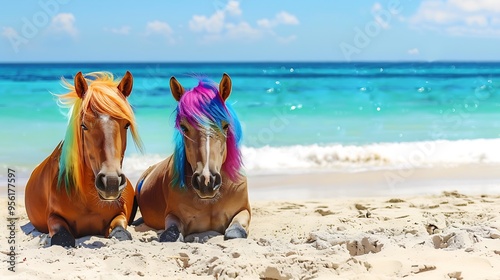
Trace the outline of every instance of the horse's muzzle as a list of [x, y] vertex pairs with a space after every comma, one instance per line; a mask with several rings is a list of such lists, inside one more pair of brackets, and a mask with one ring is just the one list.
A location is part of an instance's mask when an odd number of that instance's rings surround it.
[[99, 197], [103, 200], [115, 200], [120, 198], [122, 192], [127, 184], [126, 178], [124, 174], [109, 174], [99, 173], [96, 177], [95, 184]]
[[214, 198], [217, 194], [222, 183], [222, 179], [219, 173], [214, 174], [210, 173], [209, 177], [207, 178], [202, 174], [195, 172], [193, 175], [191, 183], [196, 192], [200, 198], [205, 199], [209, 199]]

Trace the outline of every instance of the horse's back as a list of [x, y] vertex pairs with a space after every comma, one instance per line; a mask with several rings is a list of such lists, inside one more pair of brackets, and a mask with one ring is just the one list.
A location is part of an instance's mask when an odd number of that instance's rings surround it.
[[136, 197], [142, 217], [146, 225], [156, 229], [164, 229], [165, 214], [166, 206], [166, 192], [171, 180], [172, 157], [168, 157], [168, 158], [148, 168], [141, 176], [136, 187]]
[[48, 203], [50, 194], [50, 190], [55, 182], [57, 175], [61, 144], [59, 144], [49, 156], [34, 169], [26, 185], [25, 194], [25, 205], [26, 211], [31, 222], [36, 229], [42, 232], [48, 233], [47, 219], [48, 213]]

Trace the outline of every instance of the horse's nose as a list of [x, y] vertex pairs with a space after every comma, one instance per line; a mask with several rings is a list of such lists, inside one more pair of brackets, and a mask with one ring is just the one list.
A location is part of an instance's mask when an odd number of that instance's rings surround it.
[[103, 173], [99, 173], [96, 177], [95, 181], [95, 185], [98, 191], [102, 198], [107, 199], [115, 199], [119, 197], [121, 192], [124, 188], [126, 184], [126, 179], [125, 175], [121, 173], [109, 174]]
[[221, 175], [218, 173], [214, 173], [216, 174], [210, 173], [208, 177], [208, 179], [205, 175], [198, 173], [194, 173], [192, 179], [192, 185], [201, 195], [209, 197], [213, 197], [215, 194], [214, 192], [218, 190], [220, 188], [221, 184]]

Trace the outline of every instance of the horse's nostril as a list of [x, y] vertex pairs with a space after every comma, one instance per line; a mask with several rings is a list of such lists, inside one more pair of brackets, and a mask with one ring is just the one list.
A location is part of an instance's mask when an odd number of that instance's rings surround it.
[[97, 175], [95, 182], [96, 187], [104, 192], [106, 184], [105, 179], [105, 175], [101, 173]]
[[120, 184], [118, 185], [122, 186], [126, 184], [127, 182], [127, 180], [124, 174], [121, 174], [119, 175], [120, 179]]
[[127, 180], [124, 174], [121, 174], [117, 176], [115, 175], [107, 175], [103, 173], [99, 173], [96, 177], [95, 181], [95, 185], [98, 190], [102, 192], [112, 193], [119, 192], [126, 185], [127, 181]]
[[217, 190], [221, 185], [221, 177], [219, 173], [213, 173], [205, 177], [205, 175], [198, 173], [194, 173], [191, 182], [194, 189], [203, 193], [212, 193], [212, 192]]
[[192, 178], [192, 182], [191, 182], [193, 187], [198, 190], [200, 189], [201, 179], [200, 180], [200, 175], [195, 173]]
[[220, 187], [221, 187], [222, 183], [222, 179], [220, 174], [218, 173], [217, 173], [212, 177], [214, 177], [213, 182], [214, 182], [213, 185], [213, 189], [216, 190]]

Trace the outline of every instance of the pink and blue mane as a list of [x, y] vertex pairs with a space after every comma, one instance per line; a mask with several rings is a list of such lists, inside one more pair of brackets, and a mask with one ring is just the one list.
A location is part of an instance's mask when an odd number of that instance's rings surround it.
[[174, 173], [172, 186], [176, 186], [185, 187], [185, 171], [186, 157], [183, 132], [180, 126], [181, 119], [187, 120], [193, 127], [204, 128], [211, 128], [217, 130], [223, 131], [223, 123], [229, 124], [226, 138], [227, 154], [226, 159], [222, 166], [222, 171], [232, 180], [237, 179], [240, 174], [242, 163], [241, 152], [239, 148], [242, 133], [240, 123], [234, 111], [229, 104], [225, 103], [220, 96], [217, 84], [210, 80], [206, 79], [199, 79], [198, 85], [192, 89], [184, 93], [179, 100], [176, 110], [175, 130], [174, 135], [175, 146], [174, 157]]

